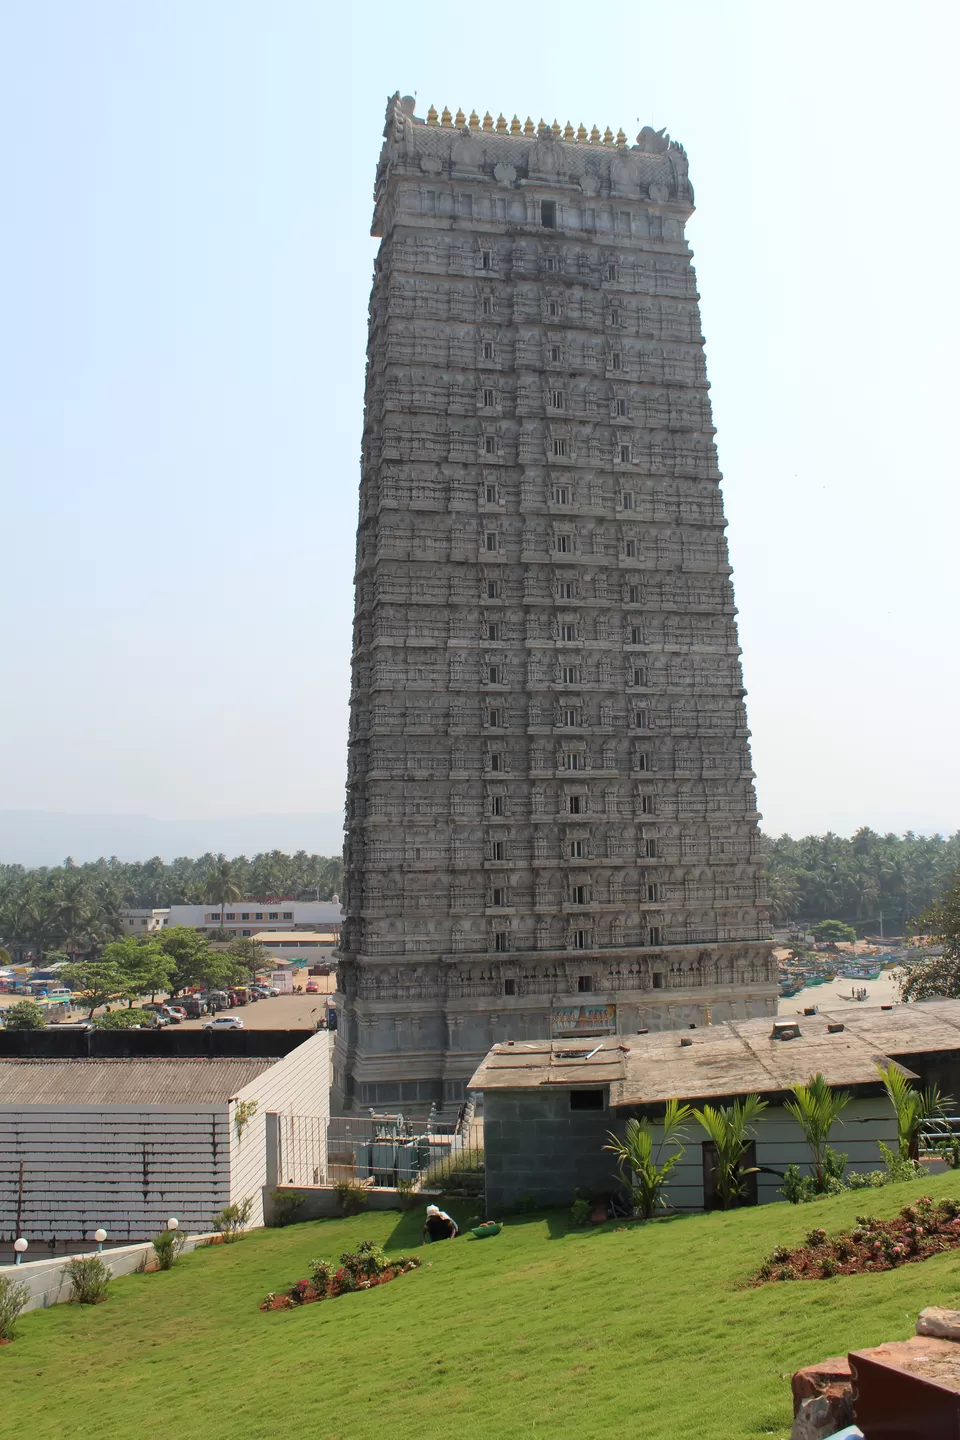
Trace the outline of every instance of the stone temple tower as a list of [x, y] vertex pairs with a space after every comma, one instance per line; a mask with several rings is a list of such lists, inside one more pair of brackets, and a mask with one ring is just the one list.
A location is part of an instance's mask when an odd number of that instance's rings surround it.
[[429, 111], [424, 120], [398, 94], [388, 104], [371, 233], [381, 239], [371, 300], [358, 538], [340, 986], [342, 1018], [335, 1053], [335, 1081], [346, 1107], [456, 1103], [481, 1056], [496, 1040], [628, 1033], [774, 1013], [777, 991], [762, 873], [732, 586], [694, 272], [683, 229], [694, 208], [685, 151], [665, 134], [645, 128], [632, 146], [620, 134]]

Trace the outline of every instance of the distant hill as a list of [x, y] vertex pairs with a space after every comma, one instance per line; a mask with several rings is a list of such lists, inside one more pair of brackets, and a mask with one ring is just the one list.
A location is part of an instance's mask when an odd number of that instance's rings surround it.
[[167, 862], [178, 856], [198, 856], [208, 852], [249, 855], [276, 849], [292, 854], [299, 850], [326, 855], [338, 855], [342, 847], [342, 815], [338, 812], [242, 815], [198, 820], [163, 820], [143, 815], [119, 814], [74, 814], [54, 812], [0, 810], [0, 863], [30, 866], [60, 865], [69, 854], [79, 863], [113, 855], [124, 861], [142, 861], [157, 855]]

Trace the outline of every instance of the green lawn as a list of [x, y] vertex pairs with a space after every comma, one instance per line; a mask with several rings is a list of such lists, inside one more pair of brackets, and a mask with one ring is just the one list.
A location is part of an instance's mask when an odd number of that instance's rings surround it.
[[[27, 1436], [175, 1437], [182, 1440], [310, 1435], [332, 1440], [455, 1437], [639, 1437], [643, 1440], [738, 1440], [790, 1432], [789, 1374], [802, 1364], [912, 1333], [916, 1312], [926, 1304], [955, 1304], [960, 1296], [960, 1251], [879, 1275], [744, 1288], [737, 1285], [776, 1243], [796, 1244], [811, 1227], [841, 1228], [858, 1213], [890, 1214], [922, 1191], [917, 1184], [849, 1194], [801, 1208], [781, 1204], [733, 1214], [690, 1217], [626, 1229], [569, 1230], [565, 1214], [516, 1218], [493, 1240], [462, 1239], [424, 1249], [424, 1268], [382, 1288], [287, 1312], [259, 1313], [261, 1296], [304, 1275], [310, 1257], [333, 1258], [365, 1237], [396, 1251], [415, 1247], [422, 1214], [383, 1213], [255, 1233], [234, 1247], [203, 1250], [183, 1258], [175, 1270], [114, 1281], [108, 1303], [94, 1309], [64, 1305], [22, 1318], [17, 1342], [0, 1350], [0, 1372], [6, 1433]], [[960, 1194], [960, 1175], [950, 1173], [922, 1186], [934, 1196]]]

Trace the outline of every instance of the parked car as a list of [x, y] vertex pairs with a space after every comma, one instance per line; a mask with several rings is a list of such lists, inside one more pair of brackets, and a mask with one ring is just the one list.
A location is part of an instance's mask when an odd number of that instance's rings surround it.
[[316, 981], [308, 981], [305, 988], [305, 993], [310, 994], [319, 994], [319, 987]]
[[223, 1015], [204, 1022], [201, 1028], [204, 1030], [235, 1030], [244, 1028], [243, 1021], [238, 1016], [230, 1015]]
[[182, 1022], [189, 1018], [187, 1009], [183, 1006], [178, 1004], [179, 1005], [170, 1005], [167, 1007], [171, 1014], [178, 1016], [180, 1021]]
[[157, 1017], [162, 1024], [179, 1024], [184, 1017], [173, 1008], [161, 1002], [147, 1002], [138, 1007]]
[[263, 999], [270, 998], [272, 992], [265, 986], [255, 986], [250, 988], [250, 995], [252, 999]]

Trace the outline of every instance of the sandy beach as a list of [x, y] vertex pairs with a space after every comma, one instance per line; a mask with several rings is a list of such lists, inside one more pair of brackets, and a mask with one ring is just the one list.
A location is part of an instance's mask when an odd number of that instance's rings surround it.
[[[898, 969], [885, 971], [875, 980], [862, 979], [852, 980], [841, 977], [818, 986], [808, 986], [792, 997], [780, 997], [777, 1014], [789, 1016], [802, 1013], [805, 1007], [816, 1005], [825, 1010], [858, 1008], [860, 1004], [875, 1006], [899, 1003], [897, 980], [902, 971]], [[867, 991], [867, 999], [862, 1002], [849, 999], [852, 991], [862, 989]]]

